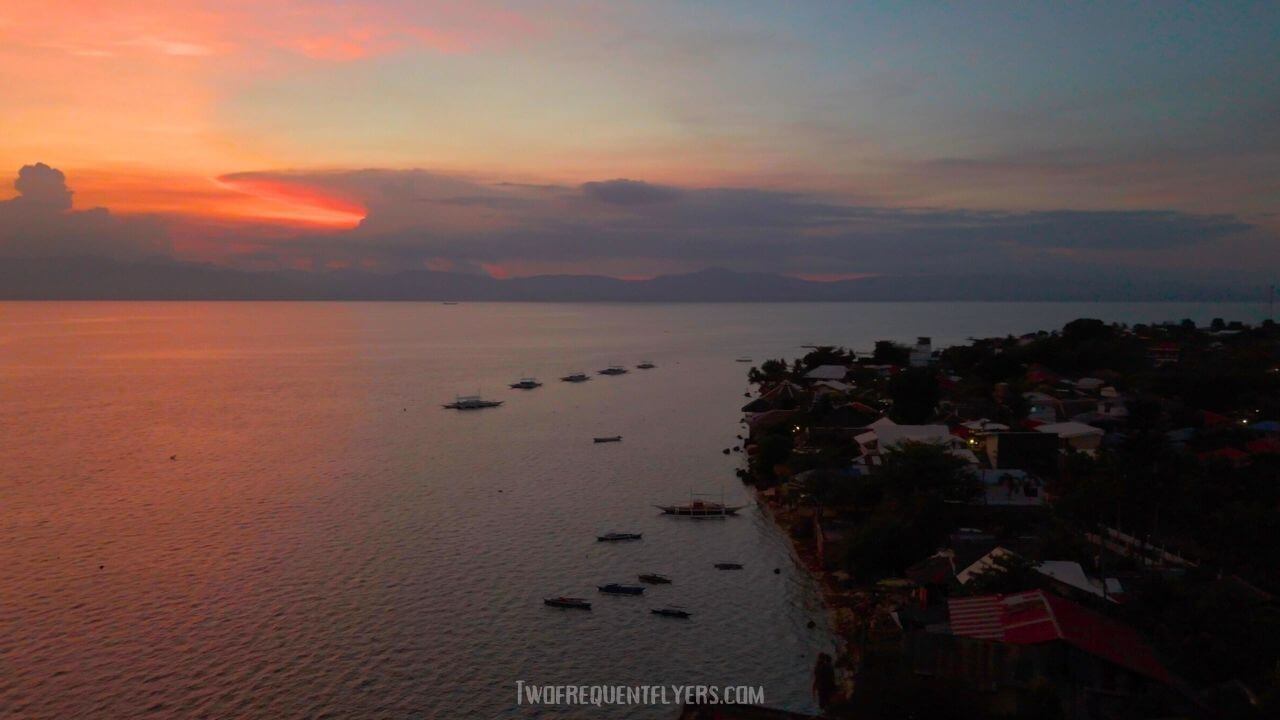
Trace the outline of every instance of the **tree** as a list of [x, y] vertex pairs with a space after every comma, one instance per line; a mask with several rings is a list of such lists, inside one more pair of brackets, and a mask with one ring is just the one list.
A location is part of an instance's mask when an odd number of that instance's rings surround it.
[[874, 475], [887, 494], [901, 498], [921, 495], [940, 500], [967, 501], [976, 496], [980, 488], [978, 482], [965, 461], [950, 452], [946, 447], [927, 442], [907, 442], [883, 452], [883, 463]]
[[873, 361], [877, 364], [908, 365], [910, 357], [910, 350], [905, 346], [891, 341], [884, 340], [874, 342]]
[[907, 368], [896, 374], [890, 382], [889, 392], [893, 402], [890, 414], [895, 422], [907, 424], [922, 424], [932, 417], [941, 396], [940, 390], [935, 372], [928, 368]]

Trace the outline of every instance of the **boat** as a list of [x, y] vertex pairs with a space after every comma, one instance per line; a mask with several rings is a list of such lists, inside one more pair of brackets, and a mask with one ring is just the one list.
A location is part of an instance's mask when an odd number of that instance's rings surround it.
[[529, 377], [525, 377], [509, 386], [514, 389], [534, 389], [542, 386], [542, 383], [535, 378]]
[[615, 365], [599, 371], [598, 374], [605, 375], [618, 375], [625, 374], [629, 371], [624, 367]]
[[591, 603], [583, 598], [565, 597], [560, 597], [546, 598], [543, 603], [549, 606], [573, 609], [591, 610]]
[[614, 583], [598, 586], [598, 590], [602, 593], [611, 594], [634, 595], [642, 595], [646, 589], [642, 586], [625, 585]]
[[596, 437], [593, 439], [595, 443], [599, 443], [620, 442], [623, 436], [616, 436]]
[[561, 381], [577, 383], [587, 381], [591, 379], [586, 373], [578, 372], [560, 378]]
[[745, 357], [740, 357], [736, 358], [735, 362], [742, 363], [749, 363], [753, 362], [751, 358], [743, 356]]
[[652, 369], [657, 366], [651, 361], [646, 360], [636, 365], [637, 369]]
[[741, 563], [731, 562], [719, 562], [714, 565], [716, 569], [723, 570], [739, 570], [743, 569], [743, 565]]
[[637, 533], [610, 532], [597, 537], [597, 541], [602, 542], [611, 542], [633, 540], [638, 540], [642, 539], [642, 533]]
[[445, 409], [468, 410], [496, 407], [502, 405], [502, 401], [483, 400], [479, 395], [472, 395], [470, 396], [457, 396], [455, 402], [443, 405]]
[[672, 581], [667, 576], [655, 573], [646, 573], [638, 576], [638, 578], [641, 582], [649, 584], [671, 584]]
[[654, 505], [666, 514], [691, 517], [722, 517], [734, 515], [746, 506], [728, 506], [721, 503], [701, 500], [694, 500], [689, 503], [681, 505]]
[[454, 301], [445, 301], [441, 303], [444, 305], [458, 305], [458, 302]]
[[657, 615], [669, 617], [686, 619], [690, 617], [692, 613], [680, 606], [671, 605], [659, 608], [652, 608], [651, 613]]

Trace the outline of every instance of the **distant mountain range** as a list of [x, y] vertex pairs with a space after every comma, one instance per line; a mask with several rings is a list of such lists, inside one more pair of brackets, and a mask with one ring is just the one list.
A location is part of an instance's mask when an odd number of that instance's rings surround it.
[[420, 270], [384, 274], [354, 270], [313, 272], [287, 270], [249, 271], [204, 264], [161, 261], [127, 263], [87, 258], [79, 259], [0, 260], [0, 300], [254, 300], [513, 301], [715, 302], [870, 301], [1260, 301], [1266, 299], [1266, 287], [1217, 285], [1123, 276], [1073, 278], [1010, 274], [972, 275], [886, 276], [830, 282], [813, 282], [776, 274], [738, 272], [714, 269], [637, 281], [586, 275], [550, 275], [499, 280], [488, 276]]

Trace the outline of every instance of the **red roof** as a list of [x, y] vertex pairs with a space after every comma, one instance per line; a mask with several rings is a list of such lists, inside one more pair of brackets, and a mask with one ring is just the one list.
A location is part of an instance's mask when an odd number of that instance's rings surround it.
[[976, 639], [1017, 644], [1036, 644], [1057, 641], [1063, 641], [1085, 652], [1145, 676], [1167, 683], [1171, 678], [1150, 647], [1128, 626], [1101, 615], [1071, 601], [1038, 590], [1008, 595], [994, 595], [948, 599], [952, 634]]
[[1203, 461], [1214, 458], [1221, 458], [1232, 461], [1237, 461], [1245, 459], [1249, 457], [1249, 453], [1243, 451], [1232, 447], [1226, 447], [1211, 451], [1199, 453], [1198, 458]]
[[1280, 454], [1280, 440], [1273, 438], [1261, 438], [1263, 439], [1254, 440], [1246, 444], [1246, 448], [1249, 453], [1256, 454]]
[[1202, 410], [1201, 415], [1202, 419], [1205, 426], [1217, 426], [1231, 424], [1231, 419], [1223, 415], [1206, 410]]

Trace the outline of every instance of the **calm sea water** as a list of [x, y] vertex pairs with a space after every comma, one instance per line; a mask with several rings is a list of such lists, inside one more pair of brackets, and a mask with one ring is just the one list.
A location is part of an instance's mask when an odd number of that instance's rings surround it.
[[[750, 500], [732, 473], [740, 459], [720, 452], [735, 443], [747, 369], [735, 357], [795, 356], [806, 342], [838, 343], [865, 350], [877, 339], [932, 335], [936, 343], [1055, 327], [1080, 315], [1127, 321], [1264, 317], [1265, 306], [1003, 304], [698, 305], [129, 303], [0, 304], [0, 715], [26, 718], [118, 717], [671, 717], [671, 708], [537, 709], [515, 706], [515, 684], [762, 684], [769, 705], [811, 710], [808, 688], [813, 657], [827, 647], [813, 585], [792, 564], [787, 542], [756, 510], [723, 522], [693, 522], [660, 516], [651, 503], [687, 499], [690, 490], [724, 493], [730, 503]], [[677, 581], [638, 598], [597, 597], [594, 586], [662, 571]], [[554, 380], [561, 374], [646, 359], [659, 368], [575, 385]], [[507, 404], [494, 410], [457, 414], [439, 405], [476, 389]], [[592, 613], [546, 609], [540, 599], [555, 594], [584, 595], [596, 603]], [[687, 605], [697, 614], [686, 623], [650, 616], [647, 607], [670, 602]], [[593, 536], [612, 529], [645, 533], [640, 543], [605, 545]], [[505, 386], [528, 373], [548, 383], [525, 393]], [[743, 572], [716, 572], [712, 562], [744, 561]], [[623, 434], [620, 444], [594, 445], [591, 436]]]

